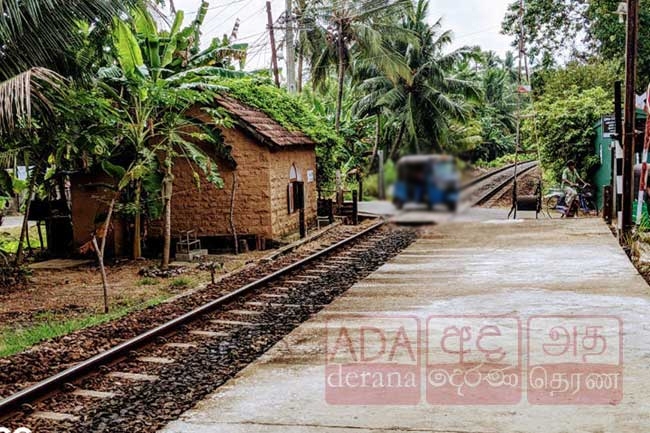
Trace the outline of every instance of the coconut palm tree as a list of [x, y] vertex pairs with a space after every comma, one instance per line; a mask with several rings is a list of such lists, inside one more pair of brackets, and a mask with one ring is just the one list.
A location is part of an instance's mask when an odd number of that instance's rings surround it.
[[393, 50], [393, 42], [399, 40], [407, 40], [411, 35], [394, 20], [410, 5], [411, 0], [364, 0], [360, 1], [346, 0], [314, 0], [308, 8], [308, 14], [312, 20], [310, 33], [311, 45], [320, 49], [313, 51], [310, 63], [313, 83], [317, 86], [325, 82], [332, 68], [336, 68], [338, 89], [335, 117], [335, 129], [340, 130], [344, 86], [344, 82], [352, 65], [356, 59], [363, 58], [374, 61], [387, 77], [408, 79], [409, 72], [401, 57]]
[[[30, 174], [28, 199], [25, 206], [28, 213], [39, 172], [44, 170], [51, 148], [44, 151], [43, 146], [48, 146], [48, 137], [36, 137], [38, 129], [45, 127], [48, 120], [54, 118], [57, 104], [64, 103], [67, 78], [76, 78], [88, 74], [87, 62], [92, 51], [85, 49], [89, 33], [97, 34], [105, 31], [114, 16], [126, 16], [127, 9], [140, 0], [93, 0], [81, 1], [59, 0], [0, 0], [0, 100], [0, 133], [3, 137], [3, 152], [14, 152], [7, 145], [12, 139], [6, 135], [17, 129], [24, 129], [17, 135], [26, 134], [34, 138], [33, 144], [21, 151], [26, 165], [37, 167]], [[22, 259], [22, 242], [27, 231], [26, 220], [21, 231], [16, 263], [20, 263]], [[39, 115], [39, 125], [31, 124], [32, 115]]]
[[472, 112], [472, 101], [478, 101], [480, 94], [479, 84], [458, 67], [464, 60], [475, 55], [475, 49], [466, 47], [449, 52], [444, 52], [452, 41], [451, 31], [441, 31], [441, 21], [431, 25], [427, 23], [428, 7], [428, 0], [420, 0], [410, 8], [402, 24], [404, 29], [417, 35], [417, 41], [409, 43], [393, 41], [393, 49], [402, 56], [410, 72], [408, 79], [400, 79], [395, 82], [385, 75], [373, 74], [359, 85], [359, 92], [364, 95], [354, 107], [360, 115], [375, 113], [378, 108], [387, 118], [384, 134], [384, 143], [389, 142], [387, 152], [395, 160], [404, 151], [415, 153], [444, 150], [452, 122], [466, 123]]
[[483, 53], [480, 61], [477, 65], [476, 77], [480, 82], [482, 89], [482, 102], [477, 106], [475, 118], [481, 128], [481, 144], [463, 155], [473, 161], [479, 160], [490, 161], [514, 150], [514, 135], [516, 128], [515, 112], [516, 108], [516, 79], [507, 63], [492, 53]]
[[0, 2], [0, 88], [0, 129], [5, 131], [14, 127], [19, 117], [31, 117], [32, 112], [48, 112], [51, 108], [51, 96], [48, 91], [61, 85], [65, 77], [75, 76], [82, 72], [77, 55], [82, 50], [85, 37], [84, 32], [79, 30], [83, 23], [92, 23], [97, 32], [115, 16], [123, 14], [138, 0], [91, 0], [81, 1], [59, 0], [5, 0]]

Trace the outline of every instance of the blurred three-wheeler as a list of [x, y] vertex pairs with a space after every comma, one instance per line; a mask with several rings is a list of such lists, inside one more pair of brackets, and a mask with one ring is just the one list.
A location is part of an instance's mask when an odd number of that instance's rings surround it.
[[393, 202], [398, 209], [402, 209], [406, 203], [425, 204], [430, 211], [439, 205], [444, 205], [451, 213], [456, 211], [460, 197], [460, 177], [457, 167], [455, 158], [445, 155], [418, 155], [416, 156], [407, 156], [400, 159], [397, 164], [397, 181], [394, 187]]

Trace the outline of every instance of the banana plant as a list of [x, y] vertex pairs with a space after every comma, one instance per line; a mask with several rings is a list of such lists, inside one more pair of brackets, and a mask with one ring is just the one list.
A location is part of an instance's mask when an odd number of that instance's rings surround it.
[[[155, 172], [162, 173], [158, 192], [164, 204], [164, 245], [162, 267], [167, 267], [170, 259], [171, 225], [172, 169], [176, 158], [185, 158], [193, 162], [190, 166], [197, 167], [214, 186], [219, 188], [223, 186], [216, 163], [195, 143], [199, 142], [219, 146], [217, 127], [229, 126], [230, 121], [224, 112], [211, 108], [215, 92], [224, 89], [213, 81], [224, 71], [231, 77], [234, 71], [207, 65], [193, 68], [185, 62], [183, 50], [194, 43], [185, 36], [190, 33], [197, 34], [196, 23], [182, 31], [183, 12], [179, 10], [169, 31], [160, 31], [148, 11], [141, 9], [133, 12], [134, 19], [130, 23], [116, 20], [112, 37], [115, 65], [101, 70], [99, 76], [107, 93], [111, 94], [123, 118], [122, 129], [121, 152], [130, 156], [130, 162], [118, 183], [118, 190], [134, 187], [135, 205], [135, 232], [133, 250], [134, 257], [141, 256], [140, 237], [143, 180]], [[202, 121], [188, 114], [194, 107], [202, 107]], [[179, 60], [186, 64], [182, 69], [173, 63]], [[199, 185], [200, 174], [194, 171], [193, 175]]]

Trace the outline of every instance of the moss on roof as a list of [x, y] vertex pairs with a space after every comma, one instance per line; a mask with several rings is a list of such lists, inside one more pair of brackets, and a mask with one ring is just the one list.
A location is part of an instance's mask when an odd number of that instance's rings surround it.
[[223, 93], [250, 106], [260, 110], [276, 121], [289, 131], [302, 131], [316, 143], [330, 145], [340, 142], [340, 138], [332, 126], [310, 110], [300, 98], [289, 94], [283, 89], [278, 88], [265, 79], [249, 78], [242, 79], [227, 79], [219, 80], [219, 85], [229, 89]]

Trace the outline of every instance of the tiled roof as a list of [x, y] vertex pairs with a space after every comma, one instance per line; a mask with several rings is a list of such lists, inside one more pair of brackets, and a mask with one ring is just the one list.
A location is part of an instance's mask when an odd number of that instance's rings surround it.
[[241, 127], [249, 131], [264, 143], [270, 146], [285, 147], [292, 146], [315, 145], [315, 142], [301, 131], [290, 131], [261, 111], [247, 105], [233, 98], [223, 95], [218, 95], [216, 98], [218, 104], [228, 111]]

